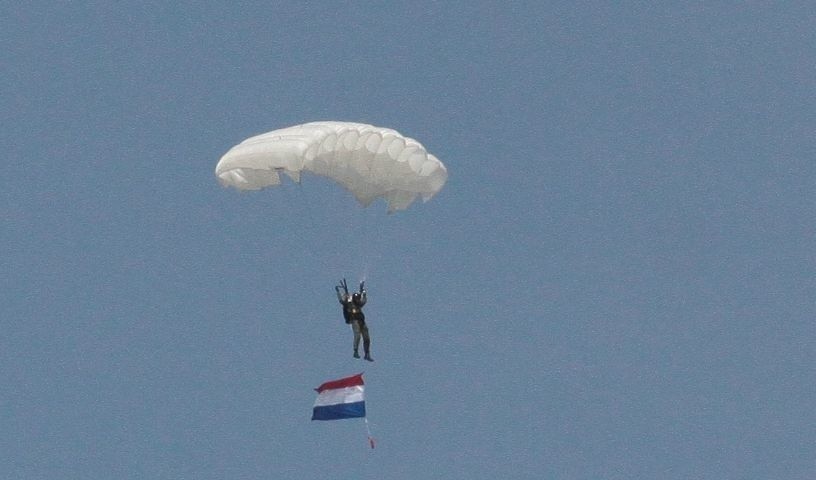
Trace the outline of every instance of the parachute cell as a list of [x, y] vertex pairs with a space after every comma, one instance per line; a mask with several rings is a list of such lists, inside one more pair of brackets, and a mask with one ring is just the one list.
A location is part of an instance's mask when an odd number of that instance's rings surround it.
[[407, 209], [419, 196], [424, 201], [430, 200], [444, 185], [447, 179], [447, 171], [444, 165], [418, 142], [391, 129], [358, 123], [326, 121], [309, 123], [276, 130], [252, 137], [231, 148], [218, 162], [215, 173], [222, 185], [235, 187], [240, 190], [257, 190], [281, 184], [280, 172], [298, 183], [302, 172], [308, 172], [331, 179], [352, 193], [361, 205], [367, 206], [377, 198], [386, 199], [389, 212]]

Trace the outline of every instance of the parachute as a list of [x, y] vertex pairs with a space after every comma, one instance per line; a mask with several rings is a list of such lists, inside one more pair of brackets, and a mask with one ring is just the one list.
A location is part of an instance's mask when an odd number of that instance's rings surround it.
[[302, 173], [306, 172], [329, 178], [351, 192], [364, 208], [380, 197], [386, 200], [389, 213], [408, 208], [418, 197], [427, 202], [443, 187], [447, 179], [447, 170], [443, 163], [430, 153], [416, 140], [404, 136], [395, 130], [359, 123], [324, 121], [302, 124], [272, 131], [249, 138], [231, 148], [218, 162], [215, 173], [222, 185], [234, 187], [240, 190], [257, 190], [281, 184], [281, 173], [300, 183]]

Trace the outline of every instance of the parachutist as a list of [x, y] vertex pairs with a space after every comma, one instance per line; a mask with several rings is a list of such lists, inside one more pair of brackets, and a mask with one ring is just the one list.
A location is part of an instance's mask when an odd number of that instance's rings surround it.
[[337, 297], [343, 308], [343, 314], [346, 324], [351, 324], [354, 336], [353, 345], [353, 354], [354, 358], [359, 358], [359, 345], [361, 337], [363, 339], [364, 359], [368, 361], [374, 361], [370, 354], [370, 340], [368, 328], [365, 321], [365, 316], [362, 310], [367, 300], [367, 294], [364, 286], [364, 282], [361, 282], [359, 291], [350, 295], [347, 286], [345, 279], [339, 285], [335, 286]]

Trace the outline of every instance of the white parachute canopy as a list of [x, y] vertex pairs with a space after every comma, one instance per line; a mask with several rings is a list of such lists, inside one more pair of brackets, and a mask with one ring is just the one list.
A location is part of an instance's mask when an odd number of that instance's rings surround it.
[[447, 168], [417, 141], [402, 135], [395, 130], [358, 123], [322, 121], [287, 127], [249, 138], [229, 150], [218, 162], [215, 173], [222, 185], [235, 187], [240, 190], [257, 190], [281, 184], [280, 172], [300, 183], [301, 172], [309, 172], [332, 179], [345, 188], [365, 207], [380, 196], [388, 202], [388, 212], [403, 210], [410, 206], [418, 196], [427, 202], [441, 189], [447, 180]]

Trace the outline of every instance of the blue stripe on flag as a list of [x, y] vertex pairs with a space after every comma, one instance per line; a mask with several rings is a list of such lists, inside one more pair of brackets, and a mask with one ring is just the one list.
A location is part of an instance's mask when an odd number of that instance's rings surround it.
[[313, 407], [313, 413], [312, 420], [335, 420], [340, 419], [365, 417], [366, 413], [364, 400], [359, 402], [346, 403], [324, 406]]

